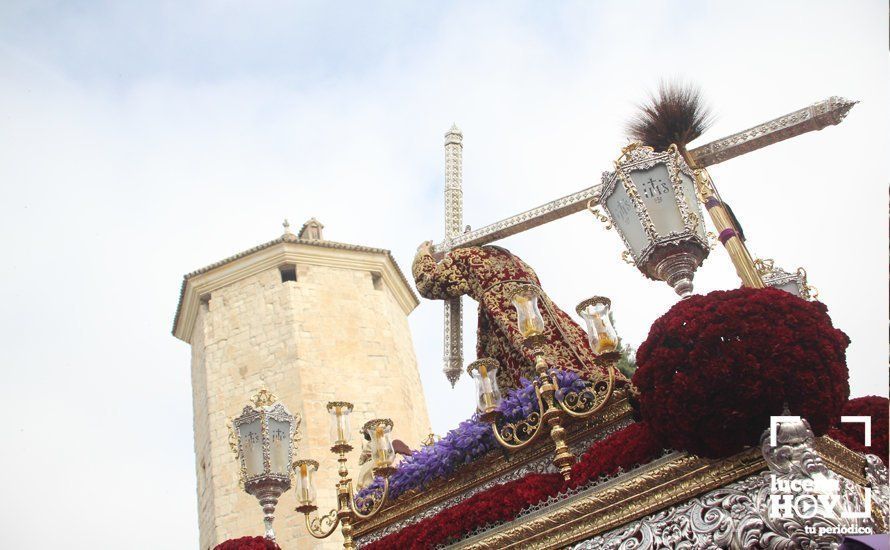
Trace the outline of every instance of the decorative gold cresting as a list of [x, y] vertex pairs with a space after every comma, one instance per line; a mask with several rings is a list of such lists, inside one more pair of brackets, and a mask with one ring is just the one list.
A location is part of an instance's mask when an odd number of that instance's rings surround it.
[[612, 230], [612, 220], [606, 214], [602, 212], [599, 202], [599, 197], [595, 197], [587, 201], [587, 210], [598, 220], [603, 223], [606, 230]]
[[255, 407], [260, 407], [273, 405], [278, 400], [277, 396], [276, 396], [266, 389], [264, 388], [258, 391], [250, 400]]

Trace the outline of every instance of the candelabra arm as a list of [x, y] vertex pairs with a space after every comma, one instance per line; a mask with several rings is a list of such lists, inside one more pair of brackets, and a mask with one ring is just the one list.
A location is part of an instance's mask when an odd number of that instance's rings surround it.
[[[320, 539], [326, 538], [333, 534], [339, 525], [340, 521], [338, 510], [334, 509], [324, 516], [317, 516], [311, 519], [309, 513], [304, 514], [307, 531], [315, 538]], [[325, 527], [326, 523], [330, 527]]]
[[352, 485], [349, 486], [348, 503], [350, 509], [354, 516], [360, 519], [368, 519], [376, 515], [382, 508], [388, 497], [389, 483], [388, 477], [385, 477], [383, 491], [381, 497], [374, 504], [370, 512], [363, 514], [355, 504], [355, 498]]
[[571, 391], [561, 395], [556, 375], [551, 372], [551, 382], [557, 389], [554, 396], [554, 400], [562, 411], [571, 417], [581, 419], [588, 418], [603, 408], [611, 395], [614, 384], [614, 367], [608, 366], [608, 379], [605, 390], [598, 393], [596, 391], [597, 382], [581, 391]]
[[532, 413], [524, 419], [511, 423], [507, 423], [500, 429], [494, 420], [490, 423], [496, 440], [500, 445], [510, 450], [517, 450], [525, 447], [537, 439], [542, 430], [544, 405], [542, 399], [538, 380], [534, 381], [534, 390], [538, 406], [538, 411]]

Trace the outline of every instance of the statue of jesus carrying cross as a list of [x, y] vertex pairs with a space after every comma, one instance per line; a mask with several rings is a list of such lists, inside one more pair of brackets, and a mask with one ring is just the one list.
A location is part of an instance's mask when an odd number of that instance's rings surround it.
[[523, 345], [523, 337], [517, 327], [517, 314], [511, 303], [513, 293], [518, 287], [529, 284], [538, 288], [545, 324], [543, 351], [549, 367], [578, 373], [585, 379], [594, 382], [614, 383], [619, 386], [627, 384], [627, 379], [594, 354], [590, 347], [585, 331], [550, 299], [540, 287], [540, 281], [530, 266], [506, 249], [493, 245], [458, 248], [440, 256], [440, 262], [433, 255], [431, 241], [420, 244], [412, 269], [418, 291], [425, 298], [442, 300], [455, 299], [466, 294], [478, 302], [477, 356], [496, 359], [499, 363], [498, 384], [503, 389], [520, 387], [520, 378], [534, 379], [534, 352]]

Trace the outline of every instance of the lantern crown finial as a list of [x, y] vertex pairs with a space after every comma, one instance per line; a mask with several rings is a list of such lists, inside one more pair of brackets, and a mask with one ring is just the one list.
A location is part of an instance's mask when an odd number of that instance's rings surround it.
[[250, 400], [256, 408], [257, 407], [269, 406], [273, 404], [277, 401], [277, 397], [268, 390], [264, 388], [258, 391]]
[[637, 140], [631, 140], [628, 144], [621, 148], [621, 155], [614, 162], [616, 168], [625, 162], [640, 158], [647, 153], [654, 153], [654, 149]]

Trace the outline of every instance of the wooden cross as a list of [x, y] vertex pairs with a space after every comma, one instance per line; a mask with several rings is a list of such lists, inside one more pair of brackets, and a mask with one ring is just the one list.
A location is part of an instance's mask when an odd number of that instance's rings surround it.
[[[600, 195], [601, 184], [595, 185], [475, 230], [463, 227], [462, 170], [462, 133], [454, 124], [445, 135], [445, 239], [433, 247], [434, 251], [443, 252], [462, 247], [479, 246], [522, 232], [586, 209], [589, 200]], [[704, 168], [808, 132], [839, 124], [857, 102], [833, 96], [825, 100], [740, 132], [693, 149], [688, 152], [697, 167]], [[462, 301], [458, 298], [445, 301], [444, 307], [444, 372], [453, 386], [463, 370], [462, 345]]]

